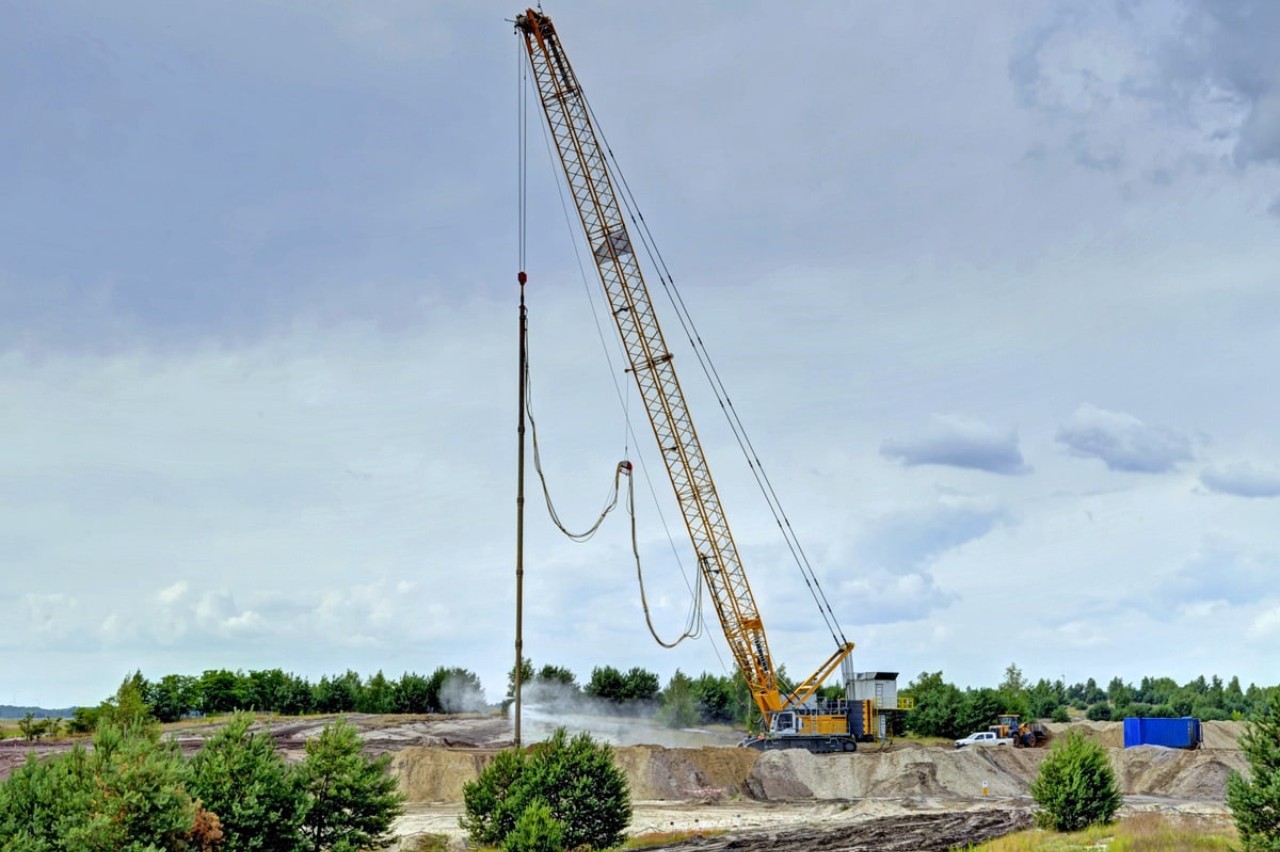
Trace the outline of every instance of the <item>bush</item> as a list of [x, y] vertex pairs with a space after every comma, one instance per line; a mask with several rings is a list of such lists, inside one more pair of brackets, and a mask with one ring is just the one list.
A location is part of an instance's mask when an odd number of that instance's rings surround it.
[[[512, 750], [499, 753], [476, 780], [463, 785], [465, 813], [459, 822], [476, 844], [504, 846], [516, 831], [523, 816], [540, 804], [563, 829], [560, 848], [588, 847], [602, 850], [620, 844], [631, 817], [630, 794], [625, 777], [615, 764], [610, 746], [597, 743], [584, 733], [569, 739], [564, 729], [558, 729], [548, 741], [534, 746], [526, 753]], [[530, 816], [520, 837], [532, 842], [535, 827], [544, 837], [553, 830], [539, 815]]]
[[1032, 798], [1043, 808], [1036, 816], [1039, 826], [1062, 832], [1078, 831], [1095, 824], [1104, 825], [1110, 822], [1123, 801], [1105, 749], [1075, 732], [1070, 732], [1065, 740], [1060, 740], [1042, 764], [1038, 775], [1031, 785]]
[[1070, 722], [1070, 716], [1065, 705], [1060, 705], [1055, 707], [1051, 716], [1051, 721], [1055, 723], [1066, 723]]
[[1250, 765], [1250, 776], [1248, 780], [1234, 770], [1228, 777], [1226, 791], [1227, 804], [1234, 816], [1238, 832], [1246, 850], [1280, 850], [1280, 692], [1272, 694], [1260, 718], [1248, 724], [1238, 743]]
[[561, 852], [564, 848], [564, 826], [553, 816], [550, 808], [540, 800], [535, 800], [519, 817], [512, 832], [507, 836], [502, 845], [503, 852]]
[[1104, 701], [1093, 704], [1089, 707], [1086, 713], [1086, 718], [1092, 721], [1108, 721], [1112, 719], [1113, 715], [1112, 709], [1109, 703]]

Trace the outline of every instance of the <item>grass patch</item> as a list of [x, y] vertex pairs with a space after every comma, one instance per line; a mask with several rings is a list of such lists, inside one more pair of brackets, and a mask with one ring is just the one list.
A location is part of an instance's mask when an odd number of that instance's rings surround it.
[[982, 852], [1073, 852], [1077, 850], [1106, 850], [1110, 852], [1181, 852], [1185, 850], [1227, 850], [1235, 848], [1239, 841], [1234, 829], [1192, 818], [1144, 812], [1119, 821], [1109, 826], [1094, 826], [1084, 831], [1064, 834], [1038, 830], [1019, 832], [973, 848]]
[[693, 830], [662, 832], [651, 832], [634, 836], [627, 839], [622, 849], [644, 849], [669, 845], [693, 839], [718, 836], [727, 833], [722, 829], [704, 829], [700, 830]]

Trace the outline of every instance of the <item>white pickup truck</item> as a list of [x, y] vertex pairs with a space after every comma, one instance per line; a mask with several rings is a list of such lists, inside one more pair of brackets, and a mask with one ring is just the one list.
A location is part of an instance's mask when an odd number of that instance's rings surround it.
[[957, 749], [972, 745], [985, 746], [989, 746], [1012, 745], [1012, 738], [999, 738], [996, 733], [991, 731], [985, 731], [981, 732], [975, 732], [964, 738], [955, 740], [954, 742]]

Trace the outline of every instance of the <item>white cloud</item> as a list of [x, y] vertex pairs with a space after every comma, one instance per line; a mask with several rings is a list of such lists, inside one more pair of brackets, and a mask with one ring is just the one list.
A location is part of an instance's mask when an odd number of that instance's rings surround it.
[[1179, 463], [1193, 459], [1192, 444], [1186, 436], [1168, 428], [1149, 425], [1131, 414], [1108, 411], [1085, 403], [1077, 409], [1069, 422], [1057, 431], [1057, 440], [1079, 456], [1096, 458], [1104, 462], [1110, 470], [1152, 473], [1162, 473], [1174, 470]]

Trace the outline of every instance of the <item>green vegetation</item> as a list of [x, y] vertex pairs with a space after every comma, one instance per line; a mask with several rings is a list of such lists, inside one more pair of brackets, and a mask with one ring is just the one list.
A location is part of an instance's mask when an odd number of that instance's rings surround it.
[[307, 850], [363, 850], [378, 842], [389, 831], [392, 822], [403, 810], [403, 796], [398, 791], [396, 780], [387, 772], [391, 759], [389, 753], [370, 761], [361, 754], [362, 742], [355, 727], [340, 721], [324, 728], [320, 736], [306, 742], [306, 758], [296, 771], [305, 801], [301, 831]]
[[[63, 728], [70, 734], [92, 733], [101, 719], [112, 719], [146, 705], [156, 720], [169, 723], [193, 715], [215, 715], [247, 710], [293, 716], [352, 712], [417, 714], [487, 710], [479, 678], [468, 669], [440, 666], [430, 676], [409, 672], [393, 680], [380, 671], [366, 678], [353, 671], [321, 678], [317, 684], [279, 669], [246, 672], [212, 668], [197, 676], [170, 674], [152, 682], [136, 671], [128, 680], [135, 691], [118, 708], [116, 696], [97, 707], [75, 709]], [[1084, 715], [1093, 720], [1194, 715], [1204, 720], [1257, 718], [1280, 687], [1241, 686], [1238, 678], [1199, 677], [1180, 686], [1173, 679], [1144, 677], [1136, 686], [1114, 677], [1104, 690], [1093, 678], [1069, 686], [1062, 680], [1029, 680], [1016, 664], [1009, 664], [998, 687], [961, 688], [945, 680], [942, 672], [923, 672], [901, 690], [915, 701], [914, 712], [891, 717], [892, 734], [955, 739], [989, 727], [999, 715], [1014, 713], [1027, 720], [1047, 718], [1059, 722]], [[537, 668], [527, 657], [522, 663], [522, 682], [528, 696], [550, 701], [584, 699], [603, 702], [637, 715], [655, 714], [661, 722], [677, 727], [724, 723], [754, 729], [760, 725], [759, 712], [741, 676], [704, 673], [694, 678], [677, 671], [662, 689], [657, 674], [636, 666], [624, 672], [611, 666], [593, 668], [585, 687], [567, 667], [547, 664]], [[842, 698], [843, 688], [829, 685], [819, 691], [822, 698]], [[514, 668], [508, 674], [507, 701], [513, 697]], [[786, 682], [785, 667], [779, 667], [779, 677]]]
[[1038, 775], [1031, 785], [1032, 797], [1041, 809], [1036, 816], [1041, 827], [1061, 832], [1078, 831], [1094, 825], [1105, 825], [1110, 823], [1123, 801], [1105, 749], [1072, 730], [1065, 739], [1057, 741], [1048, 757], [1042, 762]]
[[585, 733], [569, 739], [564, 729], [558, 729], [549, 740], [531, 747], [527, 752], [508, 750], [500, 752], [475, 780], [463, 785], [464, 815], [459, 821], [474, 843], [518, 850], [591, 848], [605, 849], [620, 845], [631, 816], [630, 793], [625, 776], [614, 763], [612, 750], [607, 744], [597, 743]]
[[340, 721], [325, 727], [319, 737], [307, 743], [305, 760], [295, 768], [286, 764], [267, 735], [250, 733], [251, 716], [238, 715], [187, 762], [175, 742], [162, 739], [149, 705], [137, 702], [141, 676], [128, 677], [114, 697], [105, 703], [91, 751], [78, 744], [71, 752], [39, 761], [33, 755], [0, 786], [0, 849], [4, 852], [42, 852], [46, 850], [201, 850], [214, 849], [353, 852], [383, 844], [392, 819], [402, 811], [402, 799], [387, 769], [389, 758], [365, 759], [356, 729]]
[[1238, 832], [1246, 850], [1280, 850], [1280, 694], [1273, 694], [1265, 710], [1257, 720], [1248, 725], [1239, 740], [1240, 747], [1249, 763], [1249, 778], [1232, 771], [1227, 780], [1227, 803], [1235, 819]]
[[1235, 676], [1225, 683], [1217, 675], [1207, 680], [1202, 676], [1180, 686], [1170, 678], [1143, 677], [1136, 687], [1116, 677], [1103, 690], [1094, 679], [1068, 686], [1062, 680], [1029, 682], [1015, 665], [1010, 665], [999, 688], [960, 688], [944, 680], [942, 672], [922, 673], [902, 690], [902, 694], [914, 698], [916, 707], [905, 719], [906, 730], [922, 735], [958, 738], [991, 725], [999, 714], [1014, 713], [1028, 719], [1069, 720], [1068, 708], [1073, 708], [1092, 720], [1121, 719], [1134, 716], [1167, 717], [1194, 716], [1206, 721], [1256, 718], [1280, 688], [1251, 686], [1244, 690]]

